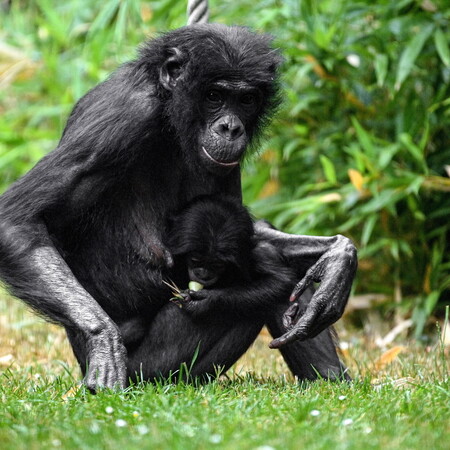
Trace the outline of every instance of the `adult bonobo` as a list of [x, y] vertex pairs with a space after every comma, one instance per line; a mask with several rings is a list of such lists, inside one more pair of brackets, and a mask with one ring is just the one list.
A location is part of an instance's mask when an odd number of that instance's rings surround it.
[[[64, 326], [85, 377], [84, 382], [91, 389], [126, 385], [127, 352], [117, 326], [139, 315], [153, 316], [146, 354], [155, 374], [177, 369], [184, 362], [189, 362], [199, 346], [195, 367], [196, 375], [211, 372], [215, 365], [229, 367], [254, 341], [262, 325], [261, 321], [244, 316], [202, 321], [195, 317], [195, 307], [186, 311], [169, 302], [170, 292], [162, 283], [165, 269], [174, 263], [163, 241], [167, 218], [197, 196], [225, 194], [241, 200], [240, 163], [246, 151], [277, 104], [277, 67], [281, 60], [278, 52], [270, 47], [270, 38], [242, 28], [217, 25], [198, 25], [175, 30], [151, 41], [142, 47], [137, 59], [122, 66], [108, 79], [93, 89], [78, 102], [69, 118], [59, 145], [0, 198], [0, 275], [13, 293], [49, 319]], [[357, 263], [354, 246], [343, 236], [327, 237], [288, 236], [259, 221], [255, 226], [256, 238], [278, 248], [300, 279], [290, 299], [295, 301], [313, 281], [321, 285], [311, 298], [309, 289], [298, 302], [280, 301], [265, 313], [265, 322], [275, 339], [270, 346], [280, 349], [292, 372], [300, 378], [341, 377], [343, 368], [338, 359], [328, 327], [341, 316], [346, 304]]]

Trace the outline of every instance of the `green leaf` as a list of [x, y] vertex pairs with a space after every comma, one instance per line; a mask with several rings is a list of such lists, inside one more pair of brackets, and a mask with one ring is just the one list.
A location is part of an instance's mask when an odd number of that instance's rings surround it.
[[0, 170], [6, 167], [7, 167], [20, 157], [25, 154], [26, 154], [27, 150], [27, 146], [21, 146], [17, 147], [3, 154], [3, 151], [0, 151]]
[[300, 148], [301, 148], [301, 139], [297, 138], [298, 139], [292, 139], [288, 144], [283, 147], [283, 159], [285, 160], [289, 160], [289, 159], [294, 152]]
[[426, 297], [425, 302], [425, 310], [427, 315], [430, 315], [433, 311], [436, 305], [440, 295], [440, 291], [433, 291]]
[[403, 190], [385, 189], [379, 193], [379, 194], [368, 201], [361, 207], [360, 211], [362, 214], [366, 214], [377, 213], [383, 209], [395, 205], [400, 199], [404, 198], [408, 194]]
[[410, 135], [406, 133], [402, 133], [399, 137], [400, 142], [401, 142], [410, 154], [420, 165], [425, 173], [428, 173], [424, 151], [414, 143]]
[[391, 255], [398, 263], [400, 255], [399, 249], [399, 245], [398, 241], [392, 240], [391, 240], [389, 248]]
[[379, 152], [378, 163], [378, 168], [381, 170], [385, 169], [391, 162], [393, 158], [399, 150], [400, 149], [400, 145], [396, 143], [385, 147]]
[[429, 141], [430, 129], [430, 124], [429, 120], [426, 120], [424, 126], [424, 131], [420, 140], [419, 147], [422, 151], [423, 152], [425, 152], [426, 146]]
[[313, 38], [316, 44], [321, 48], [325, 49], [329, 49], [331, 43], [334, 36], [336, 32], [336, 26], [323, 23], [323, 21], [318, 17], [316, 17], [314, 30], [313, 34]]
[[93, 22], [89, 31], [89, 34], [94, 34], [99, 31], [108, 27], [109, 23], [113, 20], [114, 17], [117, 12], [120, 5], [120, 0], [111, 0], [105, 4], [103, 8]]
[[407, 188], [407, 192], [415, 194], [417, 196], [419, 195], [419, 191], [423, 183], [424, 179], [425, 178], [421, 176], [417, 176], [411, 183]]
[[372, 162], [373, 159], [377, 156], [377, 152], [373, 144], [373, 139], [371, 135], [361, 126], [357, 119], [353, 116], [351, 120], [356, 132], [357, 137], [360, 144], [365, 153], [365, 164], [368, 170], [373, 173], [377, 172]]
[[38, 0], [37, 2], [40, 9], [45, 19], [43, 23], [45, 23], [50, 33], [56, 40], [60, 45], [65, 45], [68, 41], [68, 35], [66, 25], [63, 21], [61, 17], [58, 13], [54, 8], [50, 1], [46, 0]]
[[325, 176], [328, 182], [332, 184], [336, 184], [337, 180], [336, 173], [334, 165], [330, 159], [323, 155], [322, 156], [321, 154], [320, 159], [324, 172]]
[[119, 42], [123, 40], [125, 36], [127, 24], [127, 20], [130, 15], [129, 7], [129, 3], [123, 1], [120, 6], [118, 11], [117, 18], [114, 35], [117, 41]]
[[422, 28], [420, 32], [413, 37], [402, 53], [398, 66], [395, 85], [395, 89], [398, 91], [403, 83], [410, 74], [417, 58], [421, 52], [425, 43], [433, 31], [434, 25], [432, 24], [428, 24]]
[[368, 243], [372, 234], [375, 225], [378, 219], [378, 215], [370, 215], [364, 224], [361, 237], [361, 245], [365, 247]]
[[388, 56], [384, 54], [376, 54], [375, 57], [374, 66], [377, 79], [377, 83], [381, 88], [384, 84], [388, 71]]
[[367, 159], [356, 143], [350, 143], [350, 145], [343, 150], [353, 158], [351, 162], [350, 166], [355, 165], [358, 171], [362, 173], [364, 173], [366, 169], [366, 159]]
[[450, 65], [450, 52], [446, 36], [445, 35], [442, 30], [438, 28], [435, 32], [434, 35], [434, 39], [437, 51], [441, 59], [445, 65], [445, 66], [449, 67]]

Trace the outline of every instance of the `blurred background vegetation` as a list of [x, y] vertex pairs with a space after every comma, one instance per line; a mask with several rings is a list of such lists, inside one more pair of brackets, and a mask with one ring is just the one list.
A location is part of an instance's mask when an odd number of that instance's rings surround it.
[[[383, 316], [398, 322], [411, 317], [415, 336], [422, 337], [425, 329], [450, 301], [450, 5], [447, 0], [349, 1], [259, 0], [210, 0], [210, 21], [244, 25], [273, 34], [286, 59], [282, 72], [286, 100], [256, 155], [245, 163], [243, 179], [244, 198], [255, 216], [267, 218], [284, 230], [292, 233], [330, 235], [341, 233], [353, 239], [359, 249], [360, 267], [354, 293], [365, 294], [365, 299], [382, 299]], [[0, 0], [0, 193], [56, 146], [71, 108], [80, 97], [123, 62], [134, 57], [137, 44], [159, 32], [182, 26], [186, 23], [186, 1], [92, 0], [11, 0]]]

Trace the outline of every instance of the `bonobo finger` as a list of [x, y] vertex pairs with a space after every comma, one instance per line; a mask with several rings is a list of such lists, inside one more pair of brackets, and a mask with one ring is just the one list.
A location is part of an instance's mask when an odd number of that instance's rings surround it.
[[95, 376], [94, 377], [88, 372], [83, 380], [83, 384], [84, 384], [91, 394], [95, 394], [97, 390], [102, 389], [97, 385], [97, 380]]
[[171, 302], [175, 304], [180, 307], [190, 302], [191, 302], [192, 298], [191, 299], [190, 291], [186, 290], [179, 293], [179, 295], [171, 299]]
[[195, 291], [189, 290], [189, 293], [193, 301], [201, 301], [206, 299], [207, 297], [208, 299], [208, 291], [205, 289], [201, 289], [203, 290]]
[[295, 327], [280, 337], [273, 340], [269, 343], [269, 348], [273, 349], [277, 349], [291, 342], [298, 340], [305, 340], [304, 333], [296, 327]]
[[209, 302], [205, 301], [193, 301], [189, 303], [188, 303], [183, 306], [183, 310], [189, 314], [195, 317], [199, 317], [203, 315], [209, 311]]
[[307, 273], [304, 278], [297, 283], [292, 292], [289, 300], [292, 302], [296, 301], [311, 283], [312, 279], [311, 278]]
[[89, 391], [94, 394], [101, 390], [105, 390], [109, 389], [114, 390], [120, 390], [125, 388], [125, 371], [117, 367], [108, 367], [102, 370], [89, 370], [83, 382]]
[[296, 316], [298, 312], [299, 308], [299, 304], [298, 303], [294, 303], [287, 309], [283, 316], [282, 321], [284, 327], [288, 330], [294, 325]]
[[276, 349], [288, 344], [294, 341], [299, 340], [304, 340], [308, 338], [312, 322], [313, 323], [316, 316], [315, 312], [307, 312], [294, 326], [293, 328], [281, 336], [273, 340], [269, 344], [269, 348]]
[[95, 392], [101, 389], [121, 389], [125, 387], [126, 383], [126, 350], [122, 342], [119, 330], [114, 325], [106, 328], [96, 335], [92, 335], [87, 345], [90, 351], [87, 357], [88, 363], [87, 372], [84, 381], [84, 383], [91, 392]]

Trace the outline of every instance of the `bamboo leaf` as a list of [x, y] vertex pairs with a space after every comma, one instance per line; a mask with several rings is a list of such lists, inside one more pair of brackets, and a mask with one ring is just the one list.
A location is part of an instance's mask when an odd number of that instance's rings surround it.
[[320, 159], [325, 176], [328, 182], [332, 184], [336, 184], [337, 180], [336, 173], [334, 165], [330, 159], [323, 155], [322, 156], [321, 154]]
[[384, 150], [379, 153], [378, 164], [379, 169], [382, 170], [386, 168], [391, 162], [393, 158], [396, 154], [399, 151], [400, 147], [397, 143], [394, 144], [390, 145], [383, 148], [383, 149]]
[[357, 135], [358, 140], [362, 147], [365, 152], [370, 156], [374, 156], [375, 152], [371, 137], [369, 133], [363, 128], [355, 117], [352, 117], [351, 119]]
[[436, 305], [439, 298], [441, 292], [439, 291], [433, 291], [426, 297], [425, 302], [425, 310], [428, 315], [430, 315], [433, 311]]
[[93, 22], [89, 31], [89, 34], [94, 34], [99, 31], [107, 27], [117, 12], [120, 5], [120, 0], [110, 0], [108, 4], [107, 2]]
[[403, 83], [410, 74], [413, 68], [415, 62], [425, 43], [433, 31], [434, 25], [429, 23], [428, 25], [424, 26], [420, 32], [414, 36], [404, 50], [400, 58], [396, 77], [395, 88], [398, 91]]
[[126, 30], [126, 24], [128, 12], [128, 4], [127, 2], [123, 2], [120, 6], [118, 12], [115, 30], [115, 36], [118, 42], [119, 42], [124, 38]]
[[436, 49], [441, 59], [445, 65], [445, 66], [449, 67], [450, 65], [450, 51], [447, 40], [445, 36], [445, 35], [441, 29], [437, 29], [434, 34], [434, 39], [436, 47]]
[[402, 143], [409, 153], [420, 165], [426, 174], [428, 170], [426, 163], [424, 151], [414, 143], [410, 135], [406, 133], [402, 133], [399, 138], [400, 142]]
[[377, 79], [377, 83], [381, 88], [384, 84], [388, 71], [388, 56], [384, 54], [376, 54], [374, 64], [375, 71]]
[[372, 234], [375, 225], [378, 219], [378, 215], [370, 215], [364, 224], [363, 230], [362, 231], [361, 242], [362, 246], [366, 246], [368, 243]]
[[48, 28], [53, 36], [58, 42], [59, 44], [64, 45], [68, 42], [68, 35], [66, 31], [65, 25], [55, 9], [54, 9], [52, 4], [47, 0], [38, 0], [38, 5], [41, 10], [46, 22], [49, 26]]

